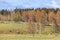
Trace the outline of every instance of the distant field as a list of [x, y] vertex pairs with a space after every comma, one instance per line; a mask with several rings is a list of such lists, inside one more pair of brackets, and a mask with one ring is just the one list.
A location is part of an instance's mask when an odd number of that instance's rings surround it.
[[36, 34], [33, 38], [33, 36], [29, 34], [25, 35], [22, 35], [18, 34], [20, 35], [16, 34], [0, 34], [0, 40], [60, 40], [60, 35], [54, 36], [56, 35], [38, 35]]
[[[17, 31], [21, 32], [25, 32], [28, 31], [27, 28], [27, 23], [25, 22], [12, 22], [14, 21], [8, 22], [9, 21], [5, 22], [0, 22], [0, 40], [60, 40], [60, 35], [56, 35], [58, 36], [52, 34], [51, 36], [51, 34], [49, 35], [50, 34], [45, 35], [35, 34], [34, 38], [32, 35], [33, 34], [17, 34]], [[47, 25], [44, 31], [45, 33], [49, 33], [51, 31], [51, 27], [47, 27]], [[15, 33], [16, 33], [16, 34], [15, 35]]]
[[[21, 32], [27, 32], [28, 30], [27, 26], [28, 28], [28, 23], [26, 22], [15, 22], [11, 21], [11, 22], [6, 21], [4, 22], [0, 22], [0, 35], [2, 33], [6, 34], [11, 33], [9, 34], [14, 33], [16, 33], [16, 35], [18, 31]], [[51, 27], [45, 26], [45, 28], [44, 32], [47, 33], [51, 32]], [[36, 27], [36, 25], [34, 26]], [[36, 30], [37, 30], [38, 29], [36, 29]]]
[[23, 22], [25, 23], [21, 22], [2, 22], [4, 23], [0, 23], [0, 33], [10, 33], [11, 30], [13, 33], [18, 31], [22, 32], [23, 31], [27, 31], [27, 23]]

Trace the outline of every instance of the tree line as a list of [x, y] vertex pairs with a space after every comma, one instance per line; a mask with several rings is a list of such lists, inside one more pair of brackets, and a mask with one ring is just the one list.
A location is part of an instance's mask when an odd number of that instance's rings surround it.
[[52, 8], [46, 9], [48, 8], [38, 8], [34, 9], [34, 8], [20, 9], [17, 8], [12, 11], [10, 10], [11, 11], [7, 10], [3, 10], [5, 9], [0, 10], [0, 21], [13, 21], [18, 22], [22, 21], [23, 22], [27, 22], [28, 23], [28, 27], [29, 29], [27, 30], [31, 30], [29, 32], [30, 34], [30, 32], [34, 34], [36, 30], [35, 25], [36, 22], [37, 24], [38, 33], [41, 33], [39, 34], [43, 33], [44, 29], [44, 26], [48, 24], [48, 23], [51, 24], [52, 24], [52, 33], [59, 33], [60, 31], [60, 9], [58, 8], [54, 9]]

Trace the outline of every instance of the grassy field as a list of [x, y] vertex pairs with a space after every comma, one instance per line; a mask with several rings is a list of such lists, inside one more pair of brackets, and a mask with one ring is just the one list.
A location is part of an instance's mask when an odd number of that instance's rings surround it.
[[[15, 22], [11, 21], [11, 22], [6, 21], [2, 23], [0, 21], [0, 34], [3, 33], [7, 34], [10, 33], [16, 33], [17, 31], [22, 32], [27, 32], [28, 30], [28, 24], [25, 22]], [[45, 31], [43, 32], [48, 33], [51, 31], [51, 27], [49, 27], [45, 26]], [[37, 26], [36, 24], [35, 26]], [[36, 30], [37, 32], [37, 29]], [[13, 32], [10, 32], [11, 31]]]
[[19, 34], [0, 34], [0, 40], [60, 40], [60, 35], [55, 36], [57, 35], [38, 35], [38, 34], [33, 37], [31, 34], [23, 35], [19, 35], [21, 34], [17, 35]]
[[[22, 32], [22, 31], [27, 31], [27, 23], [21, 22], [20, 23], [18, 22], [16, 23], [16, 22], [2, 22], [2, 23], [0, 23], [0, 40], [60, 40], [60, 34], [57, 35], [54, 35], [53, 34], [51, 35], [51, 34], [39, 35], [39, 34], [35, 34], [35, 36], [33, 37], [32, 34], [18, 34], [16, 33], [18, 31]], [[45, 33], [49, 33], [51, 31], [51, 28], [50, 27], [47, 27], [45, 28]], [[12, 33], [9, 32], [12, 30]], [[4, 33], [4, 34], [3, 33]], [[15, 34], [16, 33], [16, 34]]]
[[27, 23], [19, 22], [21, 23], [11, 22], [3, 22], [5, 23], [0, 23], [0, 33], [10, 33], [11, 30], [14, 34], [15, 31], [16, 34], [17, 31], [22, 32], [23, 31], [27, 31]]

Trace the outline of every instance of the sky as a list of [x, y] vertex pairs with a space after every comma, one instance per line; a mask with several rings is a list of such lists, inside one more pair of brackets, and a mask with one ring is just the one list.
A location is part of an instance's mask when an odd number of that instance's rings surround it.
[[60, 8], [60, 0], [0, 0], [0, 9], [15, 9], [16, 7], [19, 8]]

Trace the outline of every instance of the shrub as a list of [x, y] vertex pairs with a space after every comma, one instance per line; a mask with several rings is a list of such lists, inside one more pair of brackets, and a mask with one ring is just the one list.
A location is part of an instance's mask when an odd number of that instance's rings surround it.
[[16, 23], [17, 22], [21, 21], [21, 16], [17, 16], [13, 19]]

